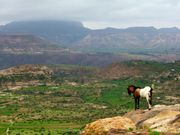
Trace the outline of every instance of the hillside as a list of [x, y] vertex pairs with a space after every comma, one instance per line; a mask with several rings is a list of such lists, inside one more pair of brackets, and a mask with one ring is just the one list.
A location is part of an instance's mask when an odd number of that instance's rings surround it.
[[7, 69], [1, 70], [0, 71], [0, 76], [4, 76], [17, 75], [22, 74], [22, 75], [26, 74], [39, 75], [37, 74], [46, 75], [50, 75], [54, 72], [46, 66], [40, 65], [22, 65], [20, 66], [12, 67]]
[[59, 47], [58, 45], [41, 38], [37, 37], [33, 35], [20, 34], [8, 35], [1, 34], [0, 37], [0, 55], [1, 59], [0, 68], [1, 69], [9, 67], [14, 66], [25, 64], [66, 64], [93, 65], [97, 66], [98, 65], [105, 65], [110, 63], [115, 60], [115, 59], [120, 61], [121, 60], [121, 56], [116, 56], [112, 54], [111, 55], [107, 54], [89, 54], [77, 53], [64, 48]]
[[0, 38], [0, 53], [9, 54], [42, 54], [46, 52], [52, 52], [50, 53], [56, 52], [60, 52], [64, 50], [65, 49], [61, 48], [55, 44], [52, 44], [52, 43], [45, 40], [37, 37], [33, 35], [27, 35], [23, 34], [19, 35], [20, 34], [12, 35], [2, 35], [1, 33]]
[[[180, 71], [178, 67], [180, 66], [180, 62], [178, 61], [177, 61], [174, 63], [165, 63], [163, 64], [158, 62], [148, 61], [130, 61], [128, 62], [124, 62], [111, 64], [101, 69], [99, 73], [98, 74], [99, 77], [105, 79], [113, 79], [124, 78], [132, 76], [136, 76], [140, 77], [148, 75], [151, 75], [152, 77], [161, 78], [161, 76], [171, 77], [168, 79], [170, 79], [173, 75], [174, 79], [179, 77], [179, 73]], [[163, 80], [163, 77], [162, 78]]]
[[114, 62], [118, 62], [132, 60], [148, 60], [165, 61], [171, 62], [177, 59], [175, 55], [163, 55], [159, 56], [153, 55], [142, 55], [132, 54], [132, 55], [125, 53], [121, 54], [103, 53], [81, 53], [72, 51], [66, 48], [63, 48], [59, 46], [58, 45], [41, 38], [37, 37], [33, 35], [22, 34], [6, 35], [0, 34], [0, 69], [8, 68], [8, 67], [20, 65], [25, 64], [72, 64], [88, 66], [104, 66]]

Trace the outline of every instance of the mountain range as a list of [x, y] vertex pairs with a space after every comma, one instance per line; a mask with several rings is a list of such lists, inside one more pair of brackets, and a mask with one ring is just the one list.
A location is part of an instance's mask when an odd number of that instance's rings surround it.
[[133, 28], [122, 29], [118, 29], [110, 28], [99, 30], [92, 31], [85, 37], [77, 43], [75, 44], [77, 45], [72, 48], [77, 48], [84, 51], [90, 51], [88, 50], [95, 51], [111, 52], [115, 53], [124, 52], [147, 53], [176, 53], [180, 51], [180, 30], [176, 28], [168, 28], [156, 29], [153, 27], [131, 27]]
[[150, 53], [176, 53], [180, 51], [180, 31], [177, 27], [169, 28], [165, 28], [157, 29], [153, 27], [132, 27], [124, 29], [108, 28], [104, 29], [92, 30], [84, 27], [82, 23], [78, 22], [68, 21], [26, 21], [22, 22], [12, 22], [3, 26], [0, 26], [0, 33], [9, 34], [31, 34], [40, 37], [57, 44], [62, 47], [66, 47], [76, 51], [87, 52], [104, 52], [117, 53], [121, 52]]
[[21, 22], [12, 22], [5, 25], [0, 25], [0, 68], [8, 68], [6, 67], [22, 64], [75, 64], [82, 65], [101, 66], [116, 62], [124, 61], [129, 60], [147, 60], [166, 61], [171, 62], [180, 59], [180, 31], [177, 27], [171, 28], [165, 28], [157, 29], [153, 27], [132, 27], [124, 29], [108, 28], [104, 29], [92, 30], [84, 27], [82, 23], [78, 22], [70, 21], [23, 21]]

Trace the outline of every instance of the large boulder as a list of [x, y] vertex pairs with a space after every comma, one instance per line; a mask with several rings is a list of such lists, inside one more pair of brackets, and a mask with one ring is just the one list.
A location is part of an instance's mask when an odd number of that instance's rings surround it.
[[107, 135], [113, 132], [114, 132], [123, 133], [121, 134], [127, 133], [127, 131], [131, 129], [135, 129], [136, 128], [134, 122], [130, 119], [126, 117], [117, 116], [117, 117], [101, 119], [86, 125], [86, 126], [83, 132], [82, 131], [82, 135]]

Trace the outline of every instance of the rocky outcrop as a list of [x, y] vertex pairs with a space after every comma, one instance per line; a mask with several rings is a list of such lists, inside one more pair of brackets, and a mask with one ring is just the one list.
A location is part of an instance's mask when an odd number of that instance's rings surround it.
[[125, 133], [129, 130], [131, 129], [135, 129], [136, 128], [134, 122], [130, 119], [126, 117], [117, 116], [117, 117], [101, 119], [86, 125], [85, 129], [82, 133], [82, 135], [103, 135], [108, 134], [114, 132]]
[[0, 70], [0, 76], [4, 76], [18, 74], [25, 74], [40, 75], [46, 75], [48, 76], [52, 74], [53, 72], [51, 69], [46, 66], [41, 65], [37, 65], [25, 64], [27, 65], [23, 65], [9, 68], [8, 69]]
[[132, 111], [128, 113], [121, 117], [120, 116], [111, 118], [101, 119], [86, 125], [85, 129], [82, 133], [82, 135], [102, 135], [119, 134], [117, 135], [126, 134], [143, 134], [141, 135], [147, 134], [150, 132], [158, 132], [164, 134], [176, 134], [180, 133], [180, 104], [175, 104], [177, 105], [164, 106], [166, 105], [158, 105], [154, 106], [151, 110], [140, 110]]
[[155, 116], [143, 122], [143, 126], [148, 127], [156, 131], [161, 132], [179, 133], [180, 133], [180, 112], [177, 111], [165, 110], [159, 113]]

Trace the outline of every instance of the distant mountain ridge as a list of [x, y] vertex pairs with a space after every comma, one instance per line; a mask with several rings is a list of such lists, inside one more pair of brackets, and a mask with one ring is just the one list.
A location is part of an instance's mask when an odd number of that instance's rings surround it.
[[165, 28], [157, 29], [153, 27], [131, 27], [133, 28], [122, 29], [118, 29], [110, 28], [92, 31], [84, 38], [78, 43], [75, 44], [77, 45], [72, 47], [75, 49], [85, 51], [90, 50], [96, 52], [96, 51], [105, 52], [113, 52], [117, 53], [121, 52], [125, 52], [146, 53], [162, 53], [166, 52], [171, 53], [175, 53], [179, 52], [180, 48], [180, 30], [176, 28]]
[[27, 21], [25, 22], [13, 22], [3, 26], [0, 26], [0, 69], [23, 64], [73, 64], [77, 65], [100, 66], [104, 66], [110, 64], [114, 62], [118, 62], [130, 60], [151, 60], [169, 62], [173, 62], [176, 60], [180, 60], [180, 30], [177, 28], [167, 28], [157, 29], [153, 27], [133, 27], [125, 29], [107, 28], [105, 29], [93, 30], [85, 28], [82, 23], [78, 22], [66, 21]]
[[124, 29], [109, 28], [96, 30], [91, 30], [84, 27], [82, 23], [78, 22], [68, 21], [26, 21], [22, 22], [12, 22], [3, 26], [0, 26], [0, 33], [7, 34], [33, 34], [33, 35], [45, 38], [45, 39], [58, 44], [61, 46], [69, 48], [73, 50], [84, 52], [102, 52], [117, 53], [124, 52], [145, 53], [178, 53], [180, 50], [180, 31], [177, 27], [167, 28], [163, 28], [157, 29], [153, 27], [131, 27]]

